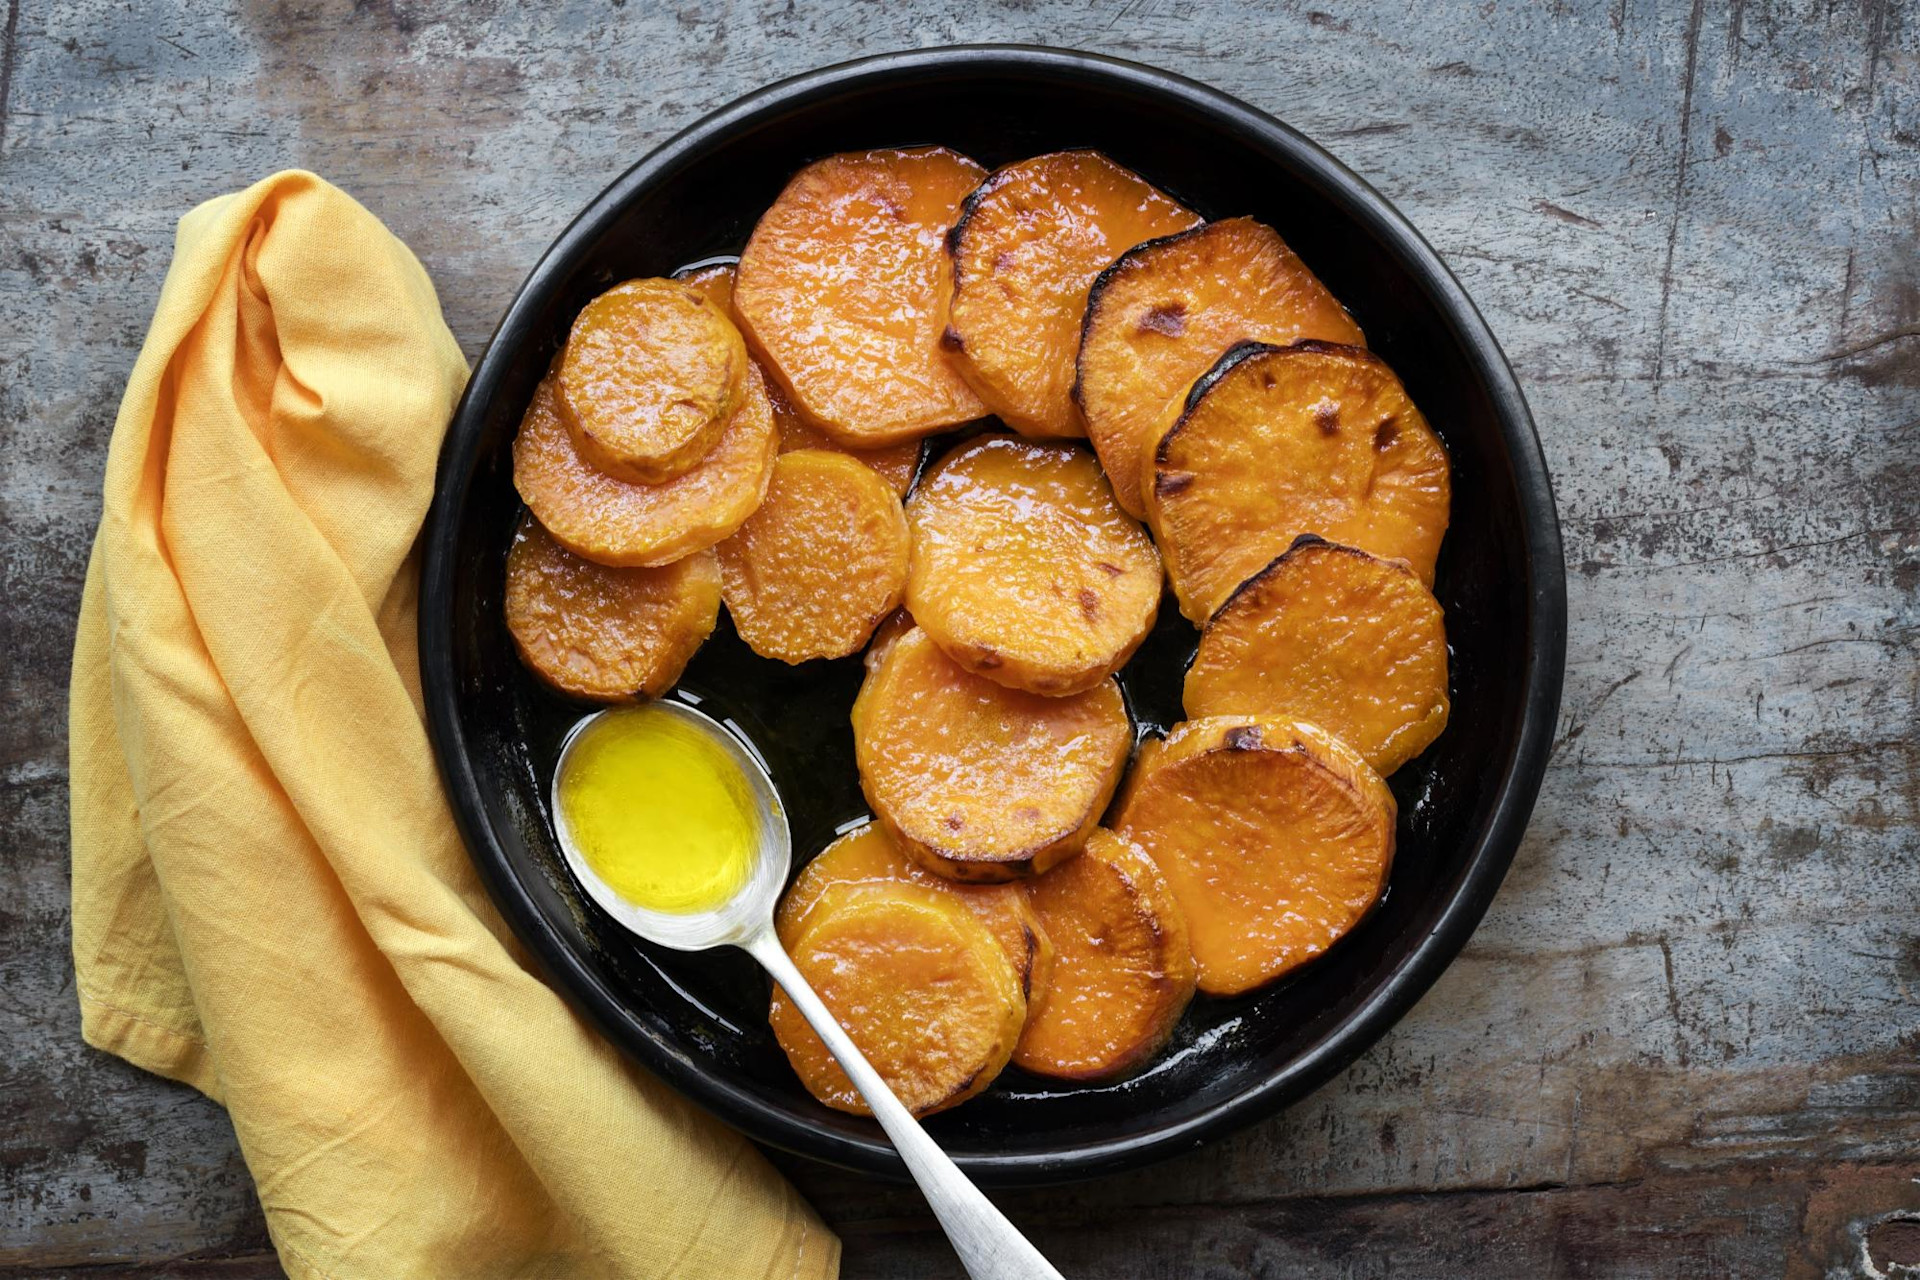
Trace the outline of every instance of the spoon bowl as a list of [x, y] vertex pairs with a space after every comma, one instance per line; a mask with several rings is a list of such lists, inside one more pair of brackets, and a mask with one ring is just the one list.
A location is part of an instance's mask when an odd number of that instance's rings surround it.
[[746, 880], [729, 898], [707, 911], [666, 912], [648, 909], [622, 896], [597, 873], [578, 848], [559, 791], [575, 748], [588, 728], [609, 715], [622, 714], [627, 708], [608, 709], [584, 717], [566, 734], [551, 783], [550, 807], [559, 848], [570, 872], [595, 903], [624, 928], [655, 943], [682, 951], [701, 951], [724, 945], [744, 946], [755, 933], [767, 927], [788, 875], [791, 859], [791, 837], [785, 809], [763, 762], [744, 738], [713, 717], [682, 701], [660, 700], [647, 705], [647, 713], [673, 715], [720, 746], [735, 765], [749, 792], [756, 839]]

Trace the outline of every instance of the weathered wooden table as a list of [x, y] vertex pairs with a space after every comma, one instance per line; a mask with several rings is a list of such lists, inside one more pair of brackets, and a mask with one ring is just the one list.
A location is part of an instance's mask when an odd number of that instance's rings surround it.
[[[1472, 946], [1412, 1015], [1349, 1072], [1286, 1115], [1193, 1156], [1132, 1176], [1008, 1200], [1069, 1275], [1870, 1275], [1920, 1265], [1920, 669], [1920, 14], [1884, 0], [1654, 0], [1232, 4], [1201, 0], [1029, 0], [993, 12], [965, 0], [751, 4], [577, 4], [538, 13], [458, 3], [168, 5], [0, 0], [0, 770], [0, 1275], [244, 1277], [277, 1274], [247, 1176], [220, 1110], [81, 1045], [68, 956], [64, 694], [71, 633], [113, 412], [165, 271], [175, 218], [194, 203], [290, 164], [315, 169], [359, 196], [423, 257], [467, 352], [477, 353], [524, 271], [578, 207], [647, 149], [710, 108], [782, 75], [864, 53], [934, 43], [1017, 39], [1132, 56], [1211, 82], [1305, 129], [1395, 200], [1454, 266], [1506, 345], [1538, 417], [1567, 533], [1573, 634], [1560, 739], [1526, 846]], [[846, 1242], [849, 1276], [952, 1276], [954, 1264], [911, 1193], [783, 1161]]]

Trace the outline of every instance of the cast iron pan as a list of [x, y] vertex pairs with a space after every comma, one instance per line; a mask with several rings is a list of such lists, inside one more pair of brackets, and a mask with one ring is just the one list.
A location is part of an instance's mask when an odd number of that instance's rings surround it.
[[[532, 270], [475, 371], [446, 438], [427, 535], [419, 637], [430, 729], [457, 821], [496, 903], [560, 991], [637, 1060], [753, 1138], [844, 1166], [898, 1176], [904, 1172], [874, 1124], [820, 1107], [799, 1085], [766, 1028], [767, 980], [739, 953], [673, 954], [637, 943], [601, 915], [567, 877], [551, 834], [545, 798], [558, 743], [582, 710], [542, 690], [519, 666], [500, 614], [505, 551], [521, 506], [511, 484], [510, 441], [532, 392], [580, 306], [612, 283], [739, 251], [758, 216], [804, 162], [843, 149], [946, 143], [992, 166], [1063, 147], [1098, 147], [1209, 217], [1248, 214], [1272, 224], [1348, 306], [1452, 450], [1454, 512], [1436, 578], [1452, 645], [1452, 724], [1433, 747], [1392, 779], [1400, 807], [1399, 851], [1386, 900], [1352, 935], [1293, 979], [1237, 999], [1198, 998], [1169, 1047], [1145, 1073], [1116, 1085], [1068, 1086], [1008, 1070], [988, 1093], [927, 1126], [967, 1171], [992, 1185], [1036, 1184], [1118, 1171], [1189, 1149], [1299, 1098], [1348, 1064], [1416, 1001], [1465, 943], [1499, 885], [1523, 832], [1545, 767], [1561, 689], [1565, 634], [1564, 570], [1549, 479], [1525, 402], [1492, 335], [1446, 267], [1385, 199], [1299, 134], [1228, 96], [1162, 71], [1086, 54], [1021, 47], [960, 47], [881, 56], [820, 70], [765, 88], [707, 117], [648, 155], [590, 204]], [[752, 656], [723, 621], [681, 687], [739, 724], [764, 753], [790, 807], [798, 864], [867, 812], [856, 782], [847, 714], [862, 671], [858, 657], [791, 668]], [[1122, 677], [1143, 728], [1178, 720], [1180, 679], [1197, 637], [1168, 601], [1160, 626]]]

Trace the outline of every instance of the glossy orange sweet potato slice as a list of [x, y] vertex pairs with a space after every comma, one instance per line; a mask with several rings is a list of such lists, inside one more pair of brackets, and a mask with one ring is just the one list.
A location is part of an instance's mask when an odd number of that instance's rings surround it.
[[1246, 339], [1280, 344], [1306, 338], [1360, 344], [1365, 338], [1341, 305], [1269, 226], [1236, 217], [1136, 246], [1101, 273], [1091, 288], [1077, 359], [1076, 396], [1088, 430], [1122, 505], [1133, 514], [1142, 515], [1150, 451], [1158, 434], [1177, 412], [1193, 383], [1231, 346]]
[[995, 882], [1036, 874], [1079, 850], [1110, 798], [1131, 745], [1131, 723], [1118, 687], [1111, 679], [1078, 694], [1055, 699], [1006, 688], [968, 672], [948, 659], [925, 631], [917, 628], [896, 639], [863, 684], [852, 713], [856, 758], [863, 789], [876, 815], [903, 850], [930, 869], [953, 879]]
[[1201, 219], [1144, 180], [1098, 152], [1081, 150], [1041, 155], [994, 171], [968, 198], [947, 242], [954, 269], [947, 341], [957, 367], [990, 410], [1019, 432], [1036, 437], [1078, 437], [1086, 434], [1071, 393], [1088, 288], [1100, 272], [1131, 246], [1195, 226]]
[[745, 391], [747, 350], [731, 318], [700, 291], [674, 279], [639, 279], [626, 281], [591, 300], [574, 320], [555, 380], [561, 409], [582, 458], [612, 477], [634, 483], [659, 483], [689, 471], [715, 446]]
[[1049, 1076], [1083, 1080], [1116, 1077], [1142, 1066], [1165, 1044], [1195, 991], [1195, 970], [1182, 911], [1152, 859], [1137, 846], [1109, 830], [1096, 829], [1082, 854], [1031, 882], [1028, 894], [1048, 936], [1056, 941], [1055, 978], [1046, 1006], [1029, 1018], [1014, 1053], [1014, 1062], [1025, 1070]]
[[839, 838], [807, 863], [781, 900], [776, 916], [776, 928], [784, 946], [794, 948], [823, 896], [836, 885], [908, 883], [953, 896], [981, 921], [1006, 953], [1018, 977], [1030, 1011], [1043, 1007], [1050, 986], [1054, 959], [1053, 947], [1040, 927], [1023, 887], [1018, 884], [961, 884], [930, 873], [902, 853], [878, 823], [870, 823]]
[[[766, 384], [782, 453], [806, 449], [827, 449], [846, 453], [875, 470], [902, 498], [909, 490], [919, 467], [922, 447], [918, 440], [872, 449], [849, 449], [806, 423], [774, 381]], [[735, 265], [729, 261], [683, 271], [677, 278], [699, 291], [723, 311], [731, 316]]]
[[733, 308], [757, 357], [806, 420], [845, 446], [869, 448], [911, 440], [982, 416], [985, 409], [940, 348], [950, 276], [943, 242], [963, 199], [985, 173], [975, 162], [939, 146], [846, 153], [817, 161], [796, 174], [758, 223], [739, 262]]
[[712, 452], [690, 471], [659, 485], [629, 484], [606, 475], [581, 459], [559, 413], [551, 377], [539, 384], [513, 445], [515, 487], [541, 524], [567, 549], [599, 563], [616, 566], [661, 566], [712, 546], [732, 534], [759, 505], [772, 473], [777, 444], [770, 410], [757, 373], [749, 368], [746, 393]]
[[581, 558], [557, 544], [535, 520], [523, 516], [509, 553], [504, 594], [504, 616], [523, 663], [544, 682], [564, 694], [604, 702], [625, 702], [666, 693], [715, 626], [720, 596], [720, 573], [713, 553], [704, 551], [659, 568], [609, 568]]
[[1009, 687], [1055, 696], [1079, 692], [1103, 681], [1123, 664], [1154, 625], [1162, 589], [1162, 571], [1156, 548], [1140, 525], [1119, 509], [1094, 457], [1082, 446], [993, 433], [965, 441], [931, 469], [907, 505], [913, 536], [913, 563], [907, 589], [908, 605], [918, 623], [959, 665]]
[[878, 623], [899, 606], [908, 574], [909, 533], [898, 497], [875, 472], [844, 454], [822, 450], [804, 450], [778, 455], [765, 499], [738, 531], [718, 546], [724, 598], [738, 634], [756, 654], [788, 663], [847, 656], [863, 648]]
[[1280, 348], [1250, 344], [1230, 352], [1195, 387], [1187, 407], [1156, 442], [1147, 510], [1183, 613], [1196, 622], [1206, 619], [1235, 588], [1303, 534], [1313, 534], [1387, 558], [1405, 559], [1429, 585], [1450, 512], [1450, 468], [1446, 450], [1383, 360], [1366, 350], [1315, 342]]
[[1446, 635], [1442, 607], [1404, 561], [1384, 561], [1366, 552], [1306, 536], [1239, 587], [1209, 620], [1185, 680], [1184, 705], [1188, 717], [1257, 716], [1308, 721], [1354, 748], [1376, 772], [1386, 776], [1426, 748], [1445, 728], [1449, 712]]
[[[1219, 717], [1183, 722], [1155, 750], [1143, 751], [1118, 808], [1114, 829], [1142, 846], [1164, 873], [1186, 919], [1200, 990], [1221, 996], [1243, 992], [1272, 980], [1323, 953], [1369, 911], [1384, 889], [1394, 850], [1396, 811], [1392, 793], [1357, 753], [1319, 728], [1300, 722], [1253, 717]], [[1065, 963], [1071, 956], [1044, 911], [1040, 912]]]
[[[894, 1093], [917, 1116], [955, 1106], [988, 1087], [1007, 1062], [1026, 1018], [1026, 1006], [1014, 968], [987, 928], [960, 901], [919, 886], [904, 884], [838, 885], [822, 897], [790, 951], [797, 966]], [[826, 1106], [857, 1114], [869, 1113], [857, 1091], [783, 991], [776, 987], [769, 1015], [774, 1034], [806, 1088]]]

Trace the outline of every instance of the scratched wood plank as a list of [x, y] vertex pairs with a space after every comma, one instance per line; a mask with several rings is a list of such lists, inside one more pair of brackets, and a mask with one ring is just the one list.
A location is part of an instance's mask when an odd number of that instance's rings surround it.
[[[1869, 1274], [1920, 1259], [1920, 1186], [1920, 733], [1920, 225], [1917, 221], [1920, 26], [1911, 7], [1875, 0], [1281, 4], [1148, 1], [657, 6], [571, 3], [530, 13], [506, 4], [208, 5], [7, 0], [0, 45], [0, 811], [0, 1273], [243, 1277], [275, 1273], [246, 1172], [217, 1108], [81, 1047], [66, 950], [64, 683], [72, 623], [114, 406], [166, 267], [174, 220], [191, 204], [293, 163], [354, 191], [422, 255], [461, 343], [475, 355], [533, 257], [610, 177], [702, 112], [764, 82], [842, 57], [922, 44], [1023, 39], [1131, 56], [1214, 83], [1304, 128], [1398, 202], [1453, 266], [1508, 349], [1538, 417], [1567, 532], [1572, 622], [1563, 724], [1539, 810], [1513, 872], [1469, 951], [1410, 1017], [1349, 1072], [1285, 1115], [1195, 1155], [1135, 1175], [1019, 1197], [1010, 1207], [1075, 1274]], [[848, 1275], [953, 1274], [912, 1194], [786, 1160], [788, 1170], [848, 1239]]]

